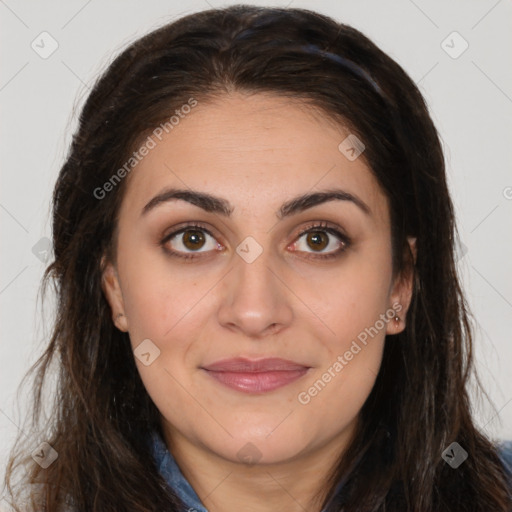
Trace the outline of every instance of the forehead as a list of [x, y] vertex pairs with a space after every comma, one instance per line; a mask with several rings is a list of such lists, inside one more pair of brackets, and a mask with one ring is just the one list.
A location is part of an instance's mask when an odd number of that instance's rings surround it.
[[357, 195], [370, 206], [376, 218], [387, 218], [387, 201], [373, 175], [362, 158], [350, 161], [337, 146], [350, 135], [346, 129], [304, 104], [281, 97], [264, 94], [249, 95], [235, 93], [204, 103], [200, 102], [167, 133], [162, 134], [154, 146], [130, 172], [120, 216], [137, 216], [147, 202], [162, 189], [169, 186], [199, 190], [226, 198], [235, 205], [234, 214], [250, 211], [254, 214], [267, 208], [275, 209], [289, 197], [331, 187], [342, 188]]

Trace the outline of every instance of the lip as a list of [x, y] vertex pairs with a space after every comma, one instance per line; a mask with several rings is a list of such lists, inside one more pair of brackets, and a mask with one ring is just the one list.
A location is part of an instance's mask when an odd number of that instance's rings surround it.
[[202, 368], [208, 375], [229, 388], [246, 393], [259, 393], [268, 392], [285, 386], [295, 381], [305, 375], [308, 371], [310, 367], [291, 361], [277, 358], [271, 358], [256, 360], [251, 360], [243, 358], [237, 358], [219, 361]]
[[218, 361], [203, 367], [202, 368], [209, 371], [228, 372], [259, 372], [282, 371], [288, 371], [301, 370], [308, 367], [302, 364], [292, 361], [279, 358], [266, 358], [255, 360], [240, 357], [237, 358], [227, 359]]

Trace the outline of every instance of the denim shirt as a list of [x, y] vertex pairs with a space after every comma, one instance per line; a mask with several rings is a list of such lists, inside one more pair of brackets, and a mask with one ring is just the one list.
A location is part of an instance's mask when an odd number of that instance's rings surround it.
[[[196, 493], [179, 468], [174, 458], [167, 448], [160, 435], [156, 432], [152, 432], [151, 437], [150, 436], [152, 453], [160, 473], [169, 485], [188, 508], [184, 512], [208, 512]], [[512, 489], [512, 441], [504, 441], [499, 447], [499, 455], [507, 471], [509, 478], [510, 486]], [[341, 486], [337, 486], [339, 491]]]

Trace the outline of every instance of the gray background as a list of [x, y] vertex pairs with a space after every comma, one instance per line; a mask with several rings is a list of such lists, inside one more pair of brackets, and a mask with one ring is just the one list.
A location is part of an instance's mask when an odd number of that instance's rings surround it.
[[[361, 30], [401, 65], [418, 84], [427, 101], [445, 148], [449, 183], [456, 208], [461, 239], [458, 263], [470, 306], [477, 320], [476, 343], [476, 366], [496, 409], [474, 400], [476, 422], [491, 438], [512, 438], [512, 345], [510, 335], [512, 328], [512, 169], [512, 61], [511, 0], [433, 1], [420, 0], [316, 1], [285, 0], [252, 4], [301, 7], [317, 10]], [[168, 21], [190, 12], [231, 4], [218, 1], [116, 1], [82, 0], [52, 1], [0, 0], [0, 94], [1, 166], [0, 213], [1, 239], [0, 311], [1, 317], [0, 370], [0, 478], [9, 448], [26, 415], [26, 393], [17, 404], [15, 394], [23, 375], [42, 351], [51, 330], [52, 301], [42, 310], [37, 291], [44, 268], [45, 239], [51, 236], [50, 202], [51, 192], [77, 120], [78, 111], [95, 78], [128, 43]], [[46, 30], [59, 46], [54, 53], [45, 59], [31, 47], [32, 41], [40, 53], [51, 49], [49, 36], [39, 36]], [[25, 436], [37, 436], [36, 432], [23, 430]], [[460, 56], [466, 40], [468, 47]]]

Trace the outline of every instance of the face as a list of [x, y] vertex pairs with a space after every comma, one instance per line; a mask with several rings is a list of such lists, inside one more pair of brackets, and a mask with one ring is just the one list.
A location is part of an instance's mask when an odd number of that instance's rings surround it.
[[[160, 411], [167, 439], [177, 443], [179, 439], [237, 463], [247, 456], [269, 463], [288, 461], [347, 436], [373, 386], [380, 366], [386, 334], [401, 332], [412, 289], [409, 281], [393, 279], [389, 210], [387, 200], [362, 158], [350, 159], [338, 147], [349, 132], [289, 100], [262, 94], [247, 97], [237, 93], [211, 103], [198, 105], [153, 148], [131, 172], [120, 211], [117, 261], [105, 269], [103, 285], [117, 327], [129, 334], [137, 367], [147, 391]], [[214, 363], [237, 358], [253, 361], [277, 357], [295, 365], [225, 368], [221, 371], [206, 370]], [[339, 195], [294, 202], [297, 197], [336, 190]], [[190, 192], [189, 199], [160, 195], [173, 188]], [[191, 192], [214, 196], [216, 201], [203, 201]], [[402, 320], [394, 321], [393, 307]]]

